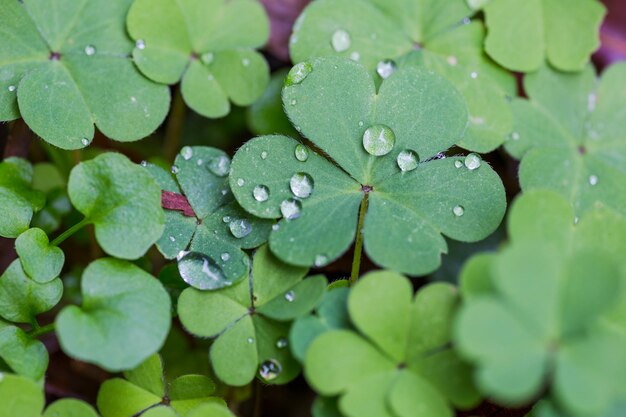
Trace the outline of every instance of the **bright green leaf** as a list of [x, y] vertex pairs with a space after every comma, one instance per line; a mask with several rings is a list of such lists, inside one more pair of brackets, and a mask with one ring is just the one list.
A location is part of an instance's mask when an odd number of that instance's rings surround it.
[[0, 218], [0, 236], [5, 237], [16, 237], [27, 229], [35, 212], [42, 209], [45, 203], [44, 193], [34, 190], [31, 184], [33, 176], [32, 166], [25, 160], [18, 158], [8, 158], [0, 162], [0, 210], [3, 214]]
[[35, 381], [40, 380], [45, 374], [48, 364], [48, 353], [44, 344], [37, 340], [30, 337], [21, 329], [15, 326], [9, 325], [0, 320], [0, 357], [16, 374], [28, 377]]
[[15, 246], [23, 269], [30, 278], [39, 283], [46, 283], [58, 277], [64, 264], [65, 258], [63, 251], [58, 247], [50, 245], [47, 235], [40, 229], [32, 228], [21, 234], [15, 241]]
[[0, 417], [40, 417], [44, 407], [45, 400], [42, 388], [32, 380], [22, 377], [8, 374], [0, 373], [0, 404], [3, 404], [0, 408]]
[[98, 415], [94, 409], [88, 404], [82, 401], [69, 398], [56, 401], [47, 407], [42, 417], [56, 417], [60, 416], [67, 417], [98, 417]]

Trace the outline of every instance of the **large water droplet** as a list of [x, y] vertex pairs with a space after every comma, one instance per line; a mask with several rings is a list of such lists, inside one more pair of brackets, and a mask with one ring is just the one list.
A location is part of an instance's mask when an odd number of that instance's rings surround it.
[[282, 371], [282, 366], [278, 361], [273, 359], [269, 359], [261, 363], [259, 369], [259, 375], [266, 381], [270, 381], [275, 379], [279, 376]]
[[362, 142], [363, 142], [363, 146], [368, 153], [375, 156], [380, 156], [388, 154], [392, 150], [395, 143], [395, 135], [391, 128], [384, 125], [375, 125], [370, 127], [364, 132]]
[[286, 293], [285, 293], [284, 297], [286, 301], [291, 303], [292, 302], [295, 300], [295, 292], [292, 290], [291, 290]]
[[298, 218], [301, 214], [301, 204], [299, 200], [293, 199], [288, 199], [281, 202], [280, 206], [280, 210], [283, 217], [288, 220], [293, 220]]
[[85, 54], [89, 56], [91, 56], [95, 54], [96, 53], [96, 49], [95, 46], [91, 45], [87, 45], [84, 50]]
[[480, 167], [481, 163], [481, 159], [480, 158], [477, 154], [471, 153], [465, 157], [464, 164], [469, 170], [474, 170]]
[[404, 150], [398, 154], [397, 159], [397, 163], [400, 170], [404, 172], [413, 170], [417, 168], [419, 160], [419, 158], [416, 152], [411, 150]]
[[217, 176], [223, 177], [227, 175], [230, 170], [230, 159], [222, 154], [221, 156], [211, 159], [207, 165], [207, 169]]
[[454, 215], [458, 217], [462, 216], [464, 213], [464, 209], [462, 206], [458, 205], [454, 207], [453, 210], [452, 209]]
[[220, 267], [211, 259], [206, 255], [196, 252], [187, 252], [178, 261], [178, 266], [179, 272], [183, 280], [193, 287], [200, 289], [209, 289], [221, 287], [221, 282], [226, 279]]
[[337, 29], [333, 34], [331, 40], [331, 44], [333, 48], [336, 52], [342, 52], [346, 50], [350, 47], [351, 43], [351, 39], [349, 33], [341, 29]]
[[310, 175], [305, 173], [300, 172], [293, 175], [290, 180], [290, 188], [292, 192], [296, 197], [303, 198], [308, 198], [311, 194], [313, 190], [314, 185], [314, 181]]
[[285, 82], [287, 86], [301, 83], [308, 75], [312, 72], [313, 68], [311, 64], [307, 62], [303, 62], [297, 64], [292, 68], [288, 74]]
[[598, 177], [595, 175], [590, 175], [588, 180], [590, 185], [595, 186], [598, 182]]
[[257, 185], [253, 190], [253, 196], [256, 201], [263, 202], [267, 201], [269, 197], [269, 188], [264, 185]]
[[252, 232], [252, 225], [248, 220], [244, 219], [233, 219], [229, 224], [229, 228], [232, 234], [237, 238], [242, 238], [248, 235]]
[[382, 60], [384, 61], [380, 61], [377, 65], [376, 70], [378, 74], [381, 78], [386, 79], [394, 73], [397, 67], [394, 61], [392, 60]]
[[192, 158], [193, 154], [193, 152], [192, 148], [188, 146], [185, 146], [181, 149], [180, 154], [184, 160], [188, 160]]
[[296, 159], [302, 162], [306, 161], [308, 158], [308, 152], [307, 148], [303, 145], [299, 144], [295, 146], [295, 151], [294, 151]]
[[276, 343], [276, 347], [279, 349], [283, 349], [288, 346], [288, 341], [286, 338], [282, 337], [278, 339]]

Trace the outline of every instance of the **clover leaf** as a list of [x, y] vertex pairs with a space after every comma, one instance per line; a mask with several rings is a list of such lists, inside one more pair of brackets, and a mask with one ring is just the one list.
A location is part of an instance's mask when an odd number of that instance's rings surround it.
[[107, 258], [94, 261], [86, 268], [81, 281], [81, 288], [83, 300], [82, 307], [72, 306], [65, 307], [56, 318], [56, 327], [61, 345], [66, 353], [81, 360], [97, 364], [108, 370], [117, 371], [135, 367], [161, 347], [169, 330], [171, 321], [169, 296], [160, 283], [155, 278], [129, 262]]
[[511, 70], [526, 72], [537, 70], [546, 60], [557, 69], [565, 71], [578, 71], [583, 69], [591, 54], [599, 45], [599, 28], [605, 13], [605, 7], [597, 0], [579, 0], [574, 7], [566, 0], [508, 0], [470, 1], [476, 9], [484, 5], [484, 12], [488, 32], [485, 42], [485, 51], [498, 63]]
[[327, 280], [322, 276], [316, 276], [303, 280], [306, 269], [283, 264], [273, 257], [266, 246], [261, 246], [255, 254], [249, 279], [231, 287], [216, 291], [204, 292], [191, 288], [185, 290], [178, 300], [178, 313], [183, 326], [191, 333], [200, 337], [215, 337], [210, 352], [210, 359], [216, 376], [228, 385], [237, 386], [247, 385], [258, 374], [263, 381], [270, 384], [280, 384], [288, 382], [298, 375], [300, 367], [287, 348], [290, 322], [296, 318], [305, 315], [312, 310], [324, 294]]
[[24, 417], [40, 417], [44, 407], [45, 400], [43, 391], [37, 383], [27, 378], [19, 376], [4, 373], [0, 373], [0, 404], [3, 404], [0, 408], [0, 417], [13, 417], [17, 416]]
[[230, 101], [241, 106], [251, 105], [262, 94], [269, 80], [269, 69], [264, 57], [253, 49], [265, 44], [269, 35], [269, 21], [261, 4], [254, 0], [180, 2], [173, 0], [138, 0], [131, 6], [127, 19], [128, 31], [136, 43], [132, 58], [144, 75], [157, 82], [171, 84], [181, 81], [181, 92], [186, 103], [197, 112], [208, 117], [222, 117], [230, 112]]
[[425, 286], [414, 298], [410, 281], [395, 272], [379, 271], [364, 275], [350, 291], [348, 302], [349, 315], [357, 330], [332, 330], [324, 333], [313, 341], [306, 354], [305, 373], [307, 380], [316, 391], [325, 396], [339, 395], [339, 409], [346, 416], [406, 417], [415, 415], [415, 410], [422, 410], [422, 414], [434, 417], [453, 415], [451, 405], [462, 408], [471, 408], [479, 402], [480, 396], [471, 383], [471, 371], [449, 347], [451, 321], [458, 299], [453, 286], [441, 283]]
[[65, 258], [63, 251], [59, 248], [51, 245], [45, 232], [40, 229], [32, 228], [23, 233], [16, 239], [15, 243], [16, 251], [20, 259], [21, 264], [24, 271], [30, 278], [39, 283], [46, 283], [58, 277], [64, 264]]
[[247, 123], [251, 131], [257, 135], [274, 134], [282, 134], [292, 136], [296, 136], [298, 133], [290, 123], [283, 108], [281, 94], [283, 85], [289, 69], [282, 69], [273, 73], [266, 89], [261, 97], [247, 109]]
[[71, 172], [68, 185], [69, 197], [75, 208], [85, 216], [84, 223], [93, 223], [97, 240], [107, 254], [124, 259], [136, 259], [142, 256], [153, 243], [162, 235], [164, 227], [164, 215], [161, 206], [161, 194], [158, 185], [149, 174], [120, 154], [112, 153], [104, 153], [89, 161], [77, 165]]
[[44, 412], [42, 417], [56, 417], [60, 416], [67, 417], [99, 417], [98, 415], [91, 405], [79, 400], [68, 398], [64, 398], [49, 405]]
[[3, 160], [0, 164], [0, 212], [3, 214], [0, 217], [0, 236], [5, 237], [16, 237], [27, 229], [35, 212], [42, 209], [45, 203], [45, 199], [44, 194], [39, 191], [34, 190], [32, 186], [33, 172], [32, 166], [25, 160], [18, 158], [11, 157]]
[[395, 0], [391, 1], [371, 0], [322, 0], [313, 2], [305, 9], [294, 28], [290, 43], [290, 50], [293, 62], [299, 62], [318, 56], [338, 55], [361, 62], [369, 69], [378, 73], [379, 79], [386, 79], [400, 66], [426, 67], [449, 80], [461, 93], [468, 106], [468, 128], [464, 136], [455, 139], [461, 147], [480, 152], [486, 152], [497, 148], [505, 139], [512, 122], [510, 110], [505, 104], [505, 97], [516, 95], [514, 79], [490, 60], [483, 51], [484, 27], [479, 20], [471, 22], [469, 17], [472, 13], [463, 0], [448, 0], [444, 2]]
[[11, 120], [22, 116], [29, 127], [46, 141], [64, 149], [76, 149], [88, 146], [94, 135], [94, 123], [106, 136], [119, 141], [133, 141], [147, 136], [161, 124], [169, 109], [169, 92], [166, 86], [161, 86], [146, 79], [137, 71], [128, 56], [132, 49], [132, 44], [126, 35], [123, 23], [131, 1], [82, 0], [52, 7], [47, 4], [27, 0], [22, 2], [7, 1], [0, 12], [0, 25], [3, 29], [0, 51], [0, 71], [3, 75], [0, 84], [0, 120]]
[[175, 173], [175, 178], [157, 166], [145, 163], [145, 167], [161, 185], [164, 200], [187, 200], [190, 212], [180, 209], [174, 204], [173, 209], [165, 211], [165, 231], [157, 243], [157, 247], [167, 259], [177, 258], [181, 277], [190, 285], [202, 290], [223, 288], [243, 279], [248, 275], [249, 261], [247, 254], [241, 249], [252, 249], [265, 242], [270, 231], [272, 222], [251, 216], [241, 209], [230, 193], [228, 182], [228, 175], [230, 168], [230, 159], [223, 151], [208, 147], [184, 147], [176, 158], [172, 171]]
[[515, 127], [506, 146], [508, 151], [514, 156], [522, 159], [519, 173], [521, 186], [525, 190], [536, 188], [550, 188], [566, 196], [579, 216], [597, 206], [607, 206], [622, 214], [626, 214], [626, 175], [623, 169], [623, 162], [626, 157], [626, 141], [623, 118], [620, 111], [626, 104], [623, 92], [626, 88], [626, 64], [617, 64], [608, 68], [598, 83], [591, 66], [576, 74], [563, 74], [546, 67], [525, 77], [524, 85], [530, 100], [518, 99], [511, 104], [515, 118]]
[[223, 400], [215, 396], [215, 384], [208, 377], [201, 375], [187, 375], [176, 378], [169, 384], [164, 384], [164, 372], [162, 358], [155, 353], [134, 369], [124, 373], [125, 379], [119, 378], [109, 379], [102, 384], [98, 394], [97, 405], [102, 417], [125, 417], [139, 415], [144, 417], [153, 416], [189, 416], [190, 411], [203, 404], [222, 404]]
[[46, 348], [39, 340], [31, 338], [28, 334], [18, 327], [8, 324], [0, 319], [0, 358], [8, 365], [11, 370], [20, 375], [25, 376], [36, 381], [43, 377], [48, 365], [48, 354]]
[[441, 233], [456, 240], [477, 241], [489, 235], [499, 224], [505, 208], [504, 190], [501, 181], [491, 168], [475, 154], [445, 158], [438, 154], [454, 144], [464, 131], [466, 112], [462, 98], [446, 80], [432, 73], [408, 68], [400, 70], [383, 82], [377, 94], [371, 74], [358, 63], [337, 58], [321, 58], [296, 65], [292, 70], [283, 93], [284, 105], [293, 125], [331, 158], [331, 162], [293, 139], [282, 136], [262, 136], [247, 142], [236, 153], [231, 167], [230, 186], [237, 200], [246, 211], [263, 218], [283, 218], [268, 240], [272, 251], [285, 262], [303, 266], [322, 266], [336, 259], [349, 248], [356, 234], [359, 205], [366, 208], [363, 232], [365, 250], [374, 263], [413, 275], [424, 274], [436, 269], [447, 246]]

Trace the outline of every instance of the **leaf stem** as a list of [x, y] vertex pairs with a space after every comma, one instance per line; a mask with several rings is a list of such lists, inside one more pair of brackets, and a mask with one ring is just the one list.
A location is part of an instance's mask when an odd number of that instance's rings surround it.
[[74, 225], [55, 238], [51, 243], [52, 246], [58, 246], [64, 241], [90, 222], [87, 218], [85, 218]]
[[186, 107], [182, 97], [180, 85], [175, 88], [171, 109], [168, 119], [165, 135], [164, 144], [164, 152], [166, 160], [173, 161], [175, 157], [181, 142], [185, 115]]
[[32, 331], [28, 334], [33, 338], [35, 338], [40, 336], [54, 331], [55, 329], [55, 323], [51, 323], [47, 325], [34, 327]]
[[362, 232], [365, 216], [367, 211], [368, 203], [368, 193], [366, 192], [362, 201], [361, 201], [358, 220], [355, 245], [353, 257], [352, 267], [350, 279], [350, 285], [355, 284], [359, 276], [362, 252], [363, 239]]

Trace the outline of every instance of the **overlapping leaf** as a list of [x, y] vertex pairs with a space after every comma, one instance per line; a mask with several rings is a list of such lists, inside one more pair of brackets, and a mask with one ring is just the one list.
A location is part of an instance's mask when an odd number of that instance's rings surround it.
[[46, 234], [41, 229], [35, 228], [31, 228], [19, 236], [15, 242], [16, 251], [20, 259], [21, 264], [24, 271], [30, 278], [39, 283], [46, 283], [58, 277], [65, 261], [65, 257], [63, 251], [58, 247], [51, 245]]
[[524, 84], [530, 100], [521, 99], [513, 101], [512, 106], [515, 117], [515, 128], [507, 145], [507, 150], [513, 155], [522, 159], [520, 167], [520, 182], [523, 189], [548, 188], [557, 191], [568, 199], [579, 216], [598, 206], [606, 206], [626, 215], [626, 132], [624, 120], [624, 109], [626, 105], [626, 64], [617, 64], [608, 68], [598, 83], [590, 66], [580, 73], [570, 74], [559, 73], [547, 67], [525, 77]]
[[468, 149], [481, 152], [493, 150], [504, 141], [512, 122], [510, 111], [505, 104], [506, 95], [515, 95], [515, 85], [512, 77], [493, 63], [483, 52], [484, 29], [479, 20], [470, 23], [469, 16], [473, 13], [463, 0], [448, 0], [444, 2], [429, 0], [322, 0], [313, 2], [306, 8], [296, 24], [290, 43], [290, 50], [293, 61], [298, 62], [318, 56], [338, 55], [361, 62], [370, 70], [375, 70], [383, 78], [387, 78], [395, 69], [396, 65], [427, 68], [435, 71], [453, 83], [466, 100], [469, 112], [469, 125], [464, 137], [455, 138], [458, 144]]
[[0, 162], [0, 212], [3, 214], [0, 217], [0, 236], [5, 237], [16, 237], [27, 229], [35, 212], [42, 209], [45, 203], [45, 198], [44, 194], [38, 191], [34, 190], [32, 186], [33, 172], [32, 166], [25, 160], [18, 158], [8, 158]]
[[166, 86], [161, 86], [146, 79], [137, 71], [129, 57], [133, 45], [125, 34], [124, 20], [132, 0], [111, 1], [106, 0], [62, 2], [51, 4], [27, 0], [5, 2], [0, 13], [0, 75], [0, 120], [11, 120], [22, 116], [32, 130], [51, 144], [66, 149], [76, 149], [88, 146], [94, 135], [94, 123], [107, 137], [122, 141], [138, 140], [148, 135], [160, 125], [169, 110], [169, 92]]
[[19, 327], [11, 325], [0, 320], [0, 357], [9, 367], [15, 373], [32, 379], [36, 381], [43, 377], [48, 365], [48, 354], [45, 346], [38, 340], [32, 338]]
[[[383, 82], [377, 94], [372, 77], [364, 67], [351, 61], [337, 58], [321, 58], [294, 66], [282, 96], [288, 115], [298, 130], [329, 156], [336, 165], [292, 139], [282, 136], [264, 136], [251, 140], [239, 149], [234, 158], [230, 178], [231, 188], [237, 200], [245, 210], [261, 218], [284, 218], [270, 235], [270, 248], [280, 259], [296, 265], [324, 265], [337, 258], [348, 249], [355, 237], [359, 206], [366, 197], [369, 203], [364, 228], [364, 245], [369, 257], [378, 264], [414, 275], [427, 273], [437, 268], [446, 246], [442, 233], [456, 240], [477, 241], [490, 234], [499, 224], [505, 208], [504, 191], [500, 180], [493, 170], [476, 155], [443, 158], [437, 154], [453, 145], [464, 131], [466, 112], [462, 98], [446, 80], [434, 74], [409, 68], [400, 70]], [[392, 149], [385, 156], [375, 156], [364, 149], [364, 139], [373, 137]]]
[[288, 337], [291, 321], [310, 312], [322, 297], [326, 286], [326, 279], [320, 275], [302, 280], [308, 270], [283, 264], [272, 256], [266, 246], [262, 246], [255, 254], [250, 279], [231, 287], [217, 291], [205, 292], [190, 288], [183, 292], [178, 303], [178, 313], [183, 326], [194, 335], [201, 337], [216, 337], [209, 354], [216, 376], [229, 385], [242, 386], [252, 381], [256, 374], [266, 383], [279, 384], [288, 382], [297, 376], [300, 366], [288, 350]]
[[255, 0], [207, 0], [191, 2], [184, 2], [173, 0], [139, 0], [134, 3], [128, 14], [127, 23], [129, 33], [137, 42], [132, 56], [140, 70], [148, 77], [160, 83], [173, 84], [181, 80], [181, 90], [185, 102], [197, 112], [208, 117], [222, 117], [230, 112], [229, 100], [238, 105], [249, 105], [261, 96], [269, 80], [269, 70], [265, 59], [253, 49], [264, 45], [269, 35], [269, 23], [263, 7]]
[[347, 417], [411, 417], [419, 409], [423, 415], [436, 417], [453, 415], [452, 406], [471, 409], [481, 398], [472, 384], [470, 368], [461, 361], [449, 347], [451, 319], [456, 308], [457, 298], [454, 288], [447, 284], [431, 284], [420, 291], [414, 298], [410, 282], [402, 276], [392, 272], [381, 271], [368, 274], [361, 279], [350, 292], [348, 300], [349, 315], [358, 332], [350, 330], [331, 330], [316, 338], [306, 352], [305, 375], [312, 387], [322, 395], [330, 396], [339, 395], [339, 410]]

